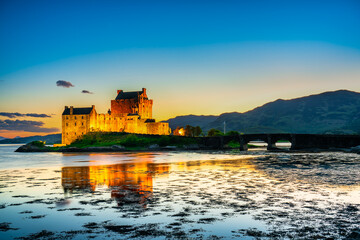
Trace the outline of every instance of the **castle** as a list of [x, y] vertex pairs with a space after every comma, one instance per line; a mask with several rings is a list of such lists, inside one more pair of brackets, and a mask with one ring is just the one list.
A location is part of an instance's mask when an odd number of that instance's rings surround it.
[[171, 131], [168, 123], [156, 122], [152, 117], [152, 112], [153, 100], [147, 98], [146, 88], [142, 88], [142, 91], [129, 92], [125, 92], [122, 90], [118, 90], [115, 100], [111, 100], [111, 110], [109, 110], [107, 114], [98, 114], [95, 109], [95, 105], [87, 108], [77, 108], [65, 106], [65, 109], [62, 114], [62, 144], [68, 145], [83, 135], [90, 132], [122, 132], [144, 134], [169, 135]]

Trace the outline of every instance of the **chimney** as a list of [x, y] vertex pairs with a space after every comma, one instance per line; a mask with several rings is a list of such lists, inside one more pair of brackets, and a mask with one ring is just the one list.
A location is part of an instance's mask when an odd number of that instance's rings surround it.
[[73, 106], [70, 106], [70, 115], [73, 115]]
[[117, 94], [118, 94], [124, 91], [122, 90], [117, 90]]

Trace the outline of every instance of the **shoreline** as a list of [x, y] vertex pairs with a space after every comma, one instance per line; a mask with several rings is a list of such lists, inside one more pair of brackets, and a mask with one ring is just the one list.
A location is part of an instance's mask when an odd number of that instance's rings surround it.
[[[82, 153], [105, 152], [168, 152], [176, 151], [179, 152], [190, 152], [194, 151], [198, 152], [205, 151], [234, 151], [238, 150], [245, 153], [249, 150], [244, 151], [237, 148], [215, 148], [207, 147], [196, 145], [184, 145], [183, 147], [173, 146], [168, 146], [162, 147], [158, 146], [152, 147], [125, 147], [120, 145], [106, 146], [99, 147], [101, 146], [75, 147], [39, 147], [31, 143], [27, 143], [29, 144], [21, 145], [15, 152], [58, 152], [65, 153], [69, 152], [74, 153]], [[268, 149], [261, 147], [249, 147], [250, 152], [258, 150], [261, 151], [265, 151], [271, 153], [281, 152], [290, 153], [310, 153], [331, 152], [354, 153], [360, 154], [360, 147], [346, 148], [330, 148], [326, 149], [314, 148], [295, 149], [283, 148]]]

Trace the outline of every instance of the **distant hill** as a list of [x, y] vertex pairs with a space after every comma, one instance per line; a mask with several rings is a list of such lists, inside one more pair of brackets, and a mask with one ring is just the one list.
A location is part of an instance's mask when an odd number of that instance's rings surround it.
[[46, 141], [46, 145], [47, 144], [61, 143], [61, 134], [49, 134], [51, 135], [41, 136], [37, 136], [23, 137], [18, 137], [11, 139], [6, 139], [0, 140], [0, 144], [9, 144], [24, 143], [28, 143], [34, 141]]
[[[313, 133], [346, 134], [360, 134], [360, 93], [346, 90], [339, 90], [337, 91], [329, 92], [288, 100], [279, 99], [244, 113], [235, 112], [229, 113], [224, 113], [217, 117], [197, 116], [192, 115], [173, 118], [166, 121], [174, 125], [179, 122], [179, 126], [190, 125], [202, 127], [204, 131], [214, 128], [222, 130], [224, 121], [226, 122], [227, 131], [233, 130], [245, 133]], [[201, 117], [202, 121], [191, 121], [197, 117]]]
[[8, 139], [1, 136], [0, 137], [0, 141], [6, 139]]
[[174, 129], [179, 126], [183, 126], [183, 127], [189, 124], [193, 126], [205, 126], [216, 120], [218, 117], [219, 116], [209, 115], [188, 115], [184, 116], [178, 116], [174, 118], [169, 119], [166, 121], [164, 122], [168, 122], [170, 127], [170, 128]]

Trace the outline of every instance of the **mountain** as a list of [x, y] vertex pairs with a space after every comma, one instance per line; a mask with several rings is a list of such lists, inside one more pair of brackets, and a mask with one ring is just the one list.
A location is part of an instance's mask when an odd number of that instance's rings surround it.
[[190, 121], [194, 119], [194, 115], [177, 117], [170, 120], [174, 123], [177, 118], [182, 118], [182, 126], [188, 124], [202, 127], [204, 131], [214, 128], [222, 130], [224, 121], [226, 122], [227, 131], [233, 130], [245, 133], [314, 133], [347, 134], [360, 134], [360, 93], [346, 90], [337, 90], [339, 91], [326, 92], [319, 94], [287, 100], [279, 99], [275, 101], [267, 103], [250, 111], [242, 113], [237, 112], [227, 113], [223, 113], [214, 120], [209, 119], [207, 124], [206, 119], [202, 119], [202, 125]]
[[205, 126], [216, 120], [218, 117], [219, 116], [209, 115], [199, 115], [201, 116], [193, 115], [188, 115], [184, 116], [178, 116], [174, 118], [169, 119], [166, 121], [164, 122], [168, 122], [170, 127], [170, 128], [175, 129], [179, 126], [183, 126], [184, 127], [189, 124], [189, 125], [196, 126]]
[[34, 141], [46, 141], [46, 145], [47, 144], [61, 143], [61, 134], [49, 134], [51, 135], [41, 136], [37, 136], [23, 137], [18, 137], [11, 139], [6, 139], [0, 140], [0, 144], [7, 144], [24, 143], [28, 143]]
[[0, 137], [0, 141], [6, 139], [8, 139], [1, 136]]

